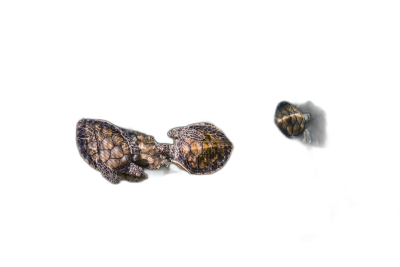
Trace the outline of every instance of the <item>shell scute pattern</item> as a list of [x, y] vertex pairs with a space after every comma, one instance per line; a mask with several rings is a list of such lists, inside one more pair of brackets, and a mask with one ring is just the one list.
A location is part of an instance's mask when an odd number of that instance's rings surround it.
[[325, 111], [319, 107], [312, 101], [307, 101], [303, 103], [294, 105], [285, 100], [280, 102], [276, 106], [274, 116], [274, 124], [285, 138], [300, 142], [308, 148], [320, 146], [321, 147], [325, 147], [326, 143], [326, 126], [327, 120]]
[[190, 173], [199, 174], [211, 174], [223, 167], [229, 158], [232, 150], [233, 146], [226, 136], [212, 124], [195, 124], [184, 127], [195, 130], [199, 132], [204, 136], [203, 140], [182, 137], [176, 140], [179, 150], [178, 162], [182, 164]]
[[[90, 165], [95, 168], [97, 167], [97, 160], [100, 160], [111, 168], [117, 170], [125, 167], [128, 165], [130, 157], [130, 152], [129, 147], [127, 144], [127, 140], [124, 141], [119, 129], [110, 123], [99, 120], [81, 120], [78, 124], [77, 130], [78, 146], [80, 149], [81, 154]], [[124, 160], [120, 159], [124, 158]]]
[[301, 135], [304, 132], [306, 120], [302, 112], [298, 108], [287, 102], [281, 102], [278, 106], [275, 115], [275, 122], [278, 127], [285, 136], [289, 137], [293, 137]]
[[187, 143], [183, 142], [182, 141], [181, 150], [183, 154], [184, 158], [187, 158], [190, 151], [190, 147]]

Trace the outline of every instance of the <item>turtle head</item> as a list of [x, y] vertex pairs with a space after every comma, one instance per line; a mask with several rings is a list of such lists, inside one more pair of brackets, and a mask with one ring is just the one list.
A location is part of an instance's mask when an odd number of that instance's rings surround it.
[[311, 117], [310, 114], [304, 114], [303, 112], [303, 116], [305, 120], [305, 121], [309, 121]]
[[176, 127], [178, 128], [174, 128], [169, 131], [168, 131], [167, 135], [171, 138], [174, 139], [178, 139], [181, 131], [181, 127]]

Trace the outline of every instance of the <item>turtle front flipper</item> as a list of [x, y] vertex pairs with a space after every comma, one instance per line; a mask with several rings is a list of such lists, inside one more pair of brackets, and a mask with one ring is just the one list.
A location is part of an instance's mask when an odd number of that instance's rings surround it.
[[179, 169], [186, 171], [191, 175], [192, 175], [192, 172], [187, 168], [186, 168], [184, 164], [178, 160], [174, 159], [170, 161], [175, 164], [175, 165], [179, 167]]
[[182, 132], [182, 138], [185, 138], [183, 139], [189, 138], [202, 141], [202, 140], [206, 139], [205, 138], [204, 134], [194, 129], [189, 128], [185, 126]]
[[210, 123], [204, 122], [200, 122], [202, 123], [196, 123], [188, 126], [186, 127], [198, 126], [207, 127], [211, 127], [218, 131], [220, 130], [214, 125]]
[[108, 166], [99, 159], [98, 159], [96, 163], [97, 170], [102, 174], [102, 176], [112, 183], [115, 184], [119, 183], [120, 181], [120, 180], [117, 175], [116, 171]]
[[168, 136], [174, 139], [183, 138], [189, 138], [197, 140], [204, 140], [205, 138], [204, 134], [194, 129], [187, 127], [177, 127], [172, 129], [168, 132]]
[[217, 130], [222, 132], [223, 131], [214, 124], [215, 123], [209, 122], [199, 122], [197, 123], [193, 123], [188, 125], [187, 127], [194, 126], [209, 126], [215, 128], [213, 129], [217, 129]]

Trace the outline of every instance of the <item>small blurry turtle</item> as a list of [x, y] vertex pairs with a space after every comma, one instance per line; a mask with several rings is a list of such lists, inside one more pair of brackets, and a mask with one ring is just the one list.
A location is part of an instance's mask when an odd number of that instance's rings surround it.
[[288, 102], [284, 101], [279, 103], [275, 113], [275, 123], [284, 135], [290, 138], [298, 137], [302, 138], [302, 142], [308, 145], [312, 143], [312, 137], [310, 133], [306, 127], [306, 122], [310, 120], [310, 114], [305, 114], [300, 111], [299, 108]]
[[197, 123], [182, 127], [172, 128], [168, 133], [168, 136], [174, 139], [174, 144], [157, 144], [156, 147], [157, 152], [166, 156], [171, 159], [171, 162], [177, 165], [181, 168], [192, 174], [211, 174], [219, 170], [225, 165], [229, 158], [233, 148], [232, 144], [222, 131], [210, 123]]
[[148, 178], [143, 169], [159, 169], [162, 165], [169, 166], [169, 159], [153, 150], [156, 143], [153, 137], [142, 133], [125, 129], [117, 126], [105, 120], [91, 119], [82, 119], [77, 123], [76, 137], [77, 145], [81, 156], [89, 165], [100, 172], [106, 179], [112, 183], [119, 183], [121, 179], [133, 182], [137, 182]]

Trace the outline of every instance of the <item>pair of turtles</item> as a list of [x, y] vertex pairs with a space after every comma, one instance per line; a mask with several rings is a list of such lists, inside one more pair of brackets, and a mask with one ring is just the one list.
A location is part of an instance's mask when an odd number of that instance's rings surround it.
[[301, 112], [298, 107], [288, 102], [284, 101], [279, 103], [275, 113], [275, 123], [284, 135], [290, 138], [300, 137], [303, 143], [307, 144], [307, 145], [312, 143], [312, 136], [309, 131], [306, 127], [306, 122], [310, 120], [310, 114], [306, 114]]
[[83, 119], [78, 122], [76, 135], [78, 148], [81, 155], [86, 162], [95, 169], [99, 171], [106, 179], [112, 183], [118, 183], [122, 180], [132, 181], [137, 182], [147, 178], [144, 169], [158, 169], [162, 166], [168, 166], [172, 162], [188, 172], [192, 174], [210, 174], [216, 172], [224, 166], [229, 158], [233, 148], [232, 144], [226, 136], [218, 129], [214, 125], [207, 123], [192, 124], [184, 127], [173, 128], [168, 132], [168, 136], [174, 139], [174, 144], [160, 144], [155, 141], [153, 137], [139, 132], [125, 129], [103, 120], [87, 119]]

